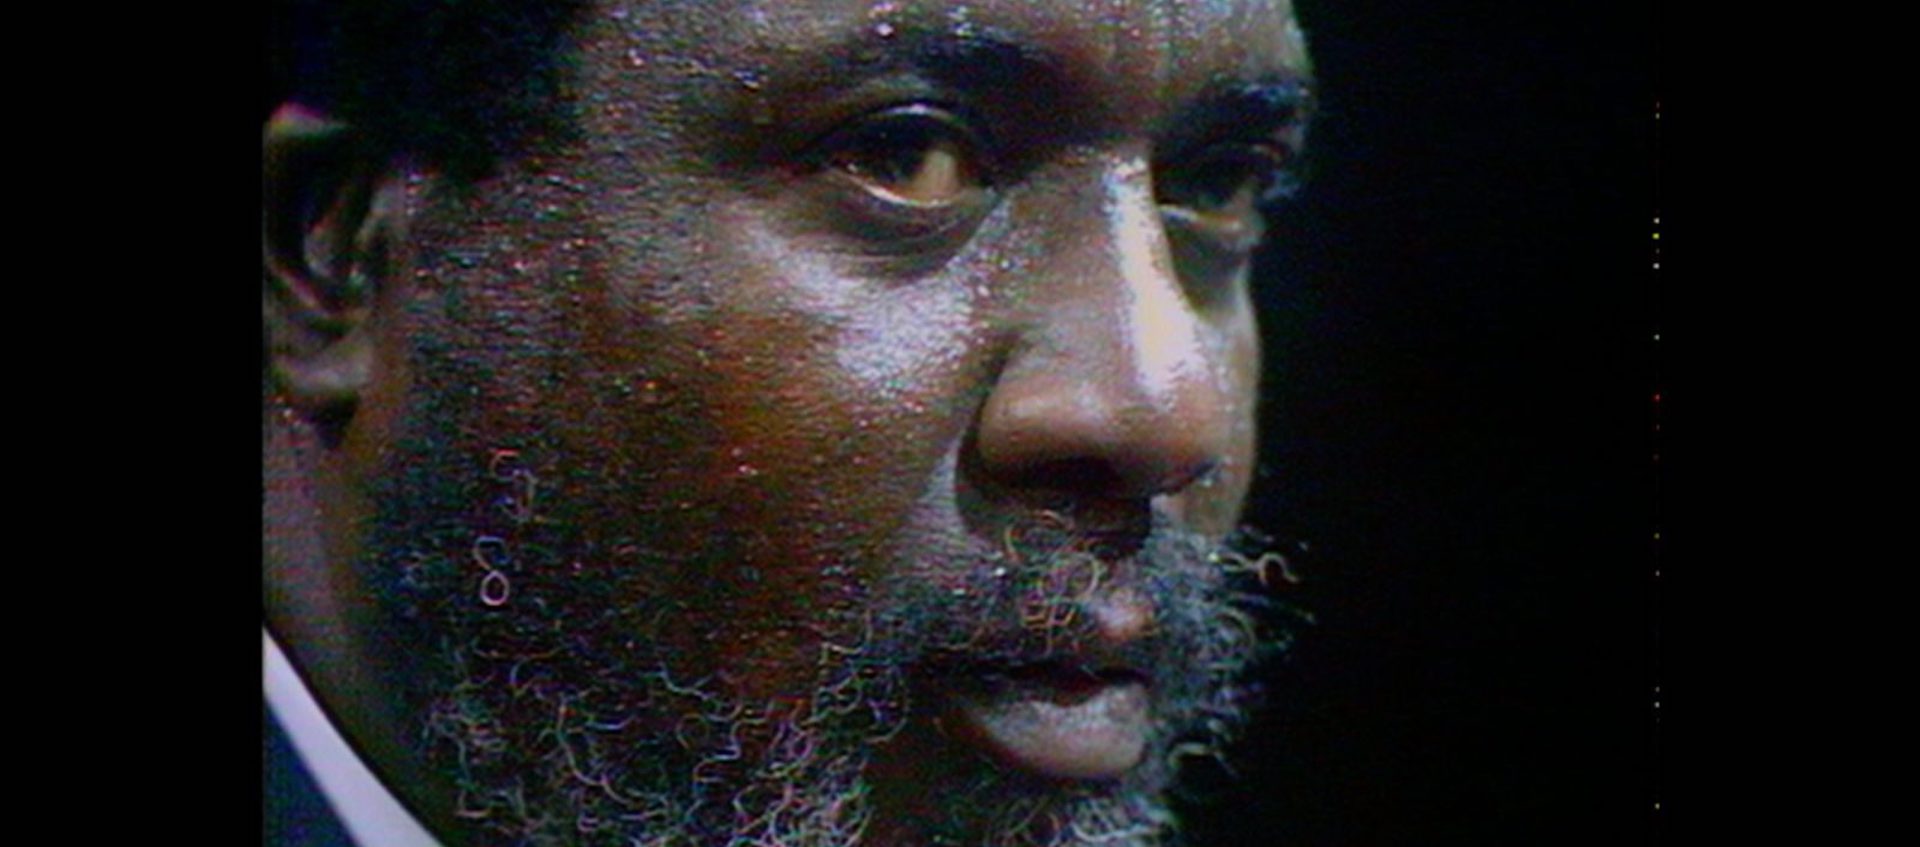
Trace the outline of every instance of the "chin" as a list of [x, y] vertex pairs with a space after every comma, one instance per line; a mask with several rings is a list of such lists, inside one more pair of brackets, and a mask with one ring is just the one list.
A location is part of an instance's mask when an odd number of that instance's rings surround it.
[[1184, 759], [1218, 756], [1236, 735], [1257, 695], [1246, 672], [1278, 634], [1265, 627], [1245, 554], [1161, 521], [1125, 544], [1060, 522], [1028, 526], [999, 551], [958, 554], [940, 565], [955, 577], [939, 583], [908, 572], [865, 585], [862, 604], [801, 626], [823, 633], [807, 666], [778, 669], [780, 678], [806, 680], [774, 693], [743, 683], [747, 669], [697, 665], [677, 611], [689, 602], [634, 594], [641, 586], [578, 570], [581, 542], [552, 502], [554, 520], [530, 524], [507, 542], [514, 557], [512, 599], [494, 606], [476, 592], [472, 544], [435, 544], [431, 534], [389, 547], [388, 561], [406, 561], [405, 578], [388, 589], [421, 643], [435, 646], [414, 683], [424, 755], [459, 788], [456, 811], [479, 844], [682, 845], [1140, 845], [1166, 843], [1179, 833], [1168, 799]]

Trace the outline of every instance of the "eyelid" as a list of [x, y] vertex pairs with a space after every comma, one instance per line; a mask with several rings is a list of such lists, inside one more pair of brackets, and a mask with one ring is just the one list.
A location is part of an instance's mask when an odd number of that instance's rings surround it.
[[1169, 188], [1176, 193], [1192, 186], [1182, 184], [1182, 179], [1200, 176], [1200, 171], [1212, 166], [1244, 166], [1241, 176], [1258, 179], [1264, 184], [1253, 199], [1255, 207], [1281, 198], [1296, 186], [1293, 179], [1294, 153], [1288, 145], [1274, 140], [1253, 140], [1249, 141], [1225, 141], [1208, 146], [1191, 155], [1181, 157], [1162, 169], [1170, 181]]
[[1256, 206], [1264, 205], [1291, 195], [1297, 188], [1295, 151], [1288, 145], [1273, 141], [1265, 141], [1246, 145], [1255, 153], [1268, 159], [1272, 167], [1266, 173], [1269, 182], [1255, 200]]
[[1163, 220], [1174, 233], [1203, 238], [1214, 249], [1233, 255], [1246, 256], [1258, 247], [1265, 235], [1265, 222], [1258, 213], [1248, 218], [1228, 219], [1199, 212], [1174, 204], [1162, 204], [1160, 210]]
[[[796, 167], [786, 185], [804, 202], [797, 217], [831, 234], [845, 255], [881, 262], [885, 274], [907, 278], [925, 275], [953, 256], [998, 205], [990, 141], [963, 109], [931, 98], [897, 98], [881, 108], [853, 113], [817, 136], [786, 161]], [[929, 161], [930, 150], [952, 157], [945, 161]]]
[[[914, 101], [879, 109], [854, 119], [828, 132], [809, 145], [806, 159], [813, 167], [823, 170], [838, 170], [856, 179], [836, 158], [869, 142], [890, 130], [912, 130], [934, 128], [956, 142], [964, 161], [963, 166], [978, 179], [978, 188], [991, 188], [995, 183], [996, 164], [990, 141], [960, 106], [937, 101]], [[922, 203], [906, 197], [891, 197], [902, 204], [936, 206], [941, 203]]]
[[1267, 235], [1267, 207], [1291, 194], [1296, 184], [1292, 148], [1277, 138], [1224, 138], [1162, 165], [1155, 180], [1161, 219], [1173, 243], [1179, 264], [1198, 290], [1217, 290], [1219, 280], [1236, 277]]

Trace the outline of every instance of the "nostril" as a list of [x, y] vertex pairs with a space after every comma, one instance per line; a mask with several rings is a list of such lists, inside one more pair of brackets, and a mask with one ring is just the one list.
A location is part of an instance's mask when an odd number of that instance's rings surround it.
[[1135, 501], [1184, 491], [1216, 469], [1228, 446], [1230, 405], [1221, 398], [1221, 386], [1198, 376], [1199, 366], [1174, 368], [1170, 376], [1098, 354], [1105, 345], [1090, 342], [1061, 350], [1049, 346], [1007, 366], [982, 405], [972, 431], [970, 450], [985, 478], [1006, 487], [1071, 494], [1098, 499]]
[[1122, 475], [1111, 463], [1090, 457], [1074, 457], [1037, 462], [1024, 469], [1021, 474], [1025, 479], [1010, 480], [1021, 487], [1064, 492], [1116, 492], [1126, 485]]
[[1171, 466], [1143, 454], [1121, 453], [1110, 458], [1090, 457], [1070, 457], [1033, 462], [1016, 468], [1003, 468], [999, 478], [1002, 484], [1024, 489], [1127, 499], [1179, 493], [1213, 473], [1219, 466], [1218, 461], [1200, 461]]
[[1220, 467], [1220, 461], [1212, 459], [1193, 463], [1183, 468], [1176, 468], [1162, 478], [1154, 494], [1172, 494], [1185, 490], [1211, 475]]

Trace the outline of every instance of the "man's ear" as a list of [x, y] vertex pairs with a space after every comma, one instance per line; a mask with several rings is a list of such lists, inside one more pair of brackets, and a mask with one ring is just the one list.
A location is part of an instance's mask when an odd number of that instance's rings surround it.
[[402, 211], [399, 175], [353, 128], [306, 107], [286, 103], [271, 116], [264, 132], [263, 287], [268, 366], [272, 388], [296, 409], [318, 420], [338, 423], [351, 413], [372, 374], [374, 340], [369, 322], [384, 287], [394, 278], [392, 265]]

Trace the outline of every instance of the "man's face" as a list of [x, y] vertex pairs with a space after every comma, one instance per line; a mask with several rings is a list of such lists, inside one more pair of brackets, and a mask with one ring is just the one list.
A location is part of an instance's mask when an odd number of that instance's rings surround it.
[[1252, 470], [1259, 354], [1245, 271], [1261, 223], [1255, 204], [1282, 174], [1299, 140], [1305, 56], [1287, 4], [1268, 2], [981, 3], [614, 4], [583, 13], [559, 98], [577, 131], [467, 187], [447, 186], [422, 167], [405, 192], [404, 266], [374, 322], [376, 377], [340, 449], [366, 469], [352, 548], [410, 652], [404, 682], [432, 759], [460, 785], [459, 810], [482, 831], [593, 843], [1040, 843], [1146, 837], [1168, 823], [1159, 801], [1179, 757], [1209, 752], [1236, 720], [1251, 638], [1226, 586], [1218, 544], [1235, 525]]

